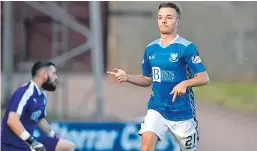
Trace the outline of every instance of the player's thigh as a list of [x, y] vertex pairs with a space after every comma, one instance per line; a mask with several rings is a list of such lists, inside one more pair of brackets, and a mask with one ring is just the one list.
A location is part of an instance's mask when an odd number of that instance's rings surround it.
[[141, 129], [139, 131], [139, 135], [141, 135], [146, 132], [152, 132], [158, 136], [158, 140], [162, 140], [164, 136], [165, 136], [168, 129], [168, 127], [166, 125], [165, 120], [162, 115], [158, 112], [154, 110], [151, 109], [147, 111], [147, 114], [144, 119], [143, 123], [141, 123]]
[[47, 151], [56, 151], [56, 148], [59, 141], [59, 139], [46, 136], [41, 136], [35, 139], [37, 140], [37, 141], [43, 144], [46, 150]]
[[73, 151], [75, 149], [75, 145], [71, 142], [67, 140], [61, 139], [60, 139], [57, 144], [56, 149], [55, 151]]
[[198, 133], [197, 124], [195, 120], [193, 119], [189, 119], [191, 120], [188, 120], [176, 122], [176, 126], [172, 128], [171, 129], [172, 132], [182, 151], [196, 151], [196, 149], [198, 145]]

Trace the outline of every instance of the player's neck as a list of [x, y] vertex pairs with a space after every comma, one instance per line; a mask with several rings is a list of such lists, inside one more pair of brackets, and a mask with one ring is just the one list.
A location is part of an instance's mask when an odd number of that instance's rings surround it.
[[175, 33], [167, 34], [161, 34], [161, 44], [164, 46], [168, 45], [170, 42], [174, 40], [177, 35], [177, 32], [173, 32]]
[[41, 80], [36, 78], [33, 78], [32, 80], [38, 87], [41, 91], [43, 91], [42, 84]]

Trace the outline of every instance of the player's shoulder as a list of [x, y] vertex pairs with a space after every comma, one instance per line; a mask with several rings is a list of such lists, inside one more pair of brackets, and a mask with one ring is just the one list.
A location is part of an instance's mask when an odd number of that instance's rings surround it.
[[186, 48], [190, 46], [194, 46], [195, 45], [194, 42], [191, 41], [179, 35], [177, 39], [176, 37], [176, 41], [175, 39], [174, 43], [179, 44], [184, 47], [186, 47]]
[[152, 41], [146, 46], [146, 50], [147, 49], [154, 47], [154, 46], [159, 45], [160, 42], [160, 38], [157, 39]]
[[23, 86], [18, 87], [15, 91], [14, 94], [23, 95], [25, 94], [28, 95], [32, 96], [34, 93], [34, 87], [33, 83], [29, 82], [29, 83]]
[[145, 53], [147, 54], [151, 54], [151, 52], [152, 52], [156, 49], [156, 45], [157, 47], [160, 43], [160, 38], [155, 40], [154, 40], [147, 45], [146, 44]]

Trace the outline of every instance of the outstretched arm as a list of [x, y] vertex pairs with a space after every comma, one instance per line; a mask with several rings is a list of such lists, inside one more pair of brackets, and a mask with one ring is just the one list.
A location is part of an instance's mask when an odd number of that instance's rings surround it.
[[143, 87], [147, 87], [151, 86], [152, 79], [151, 77], [147, 77], [142, 75], [130, 75], [126, 73], [126, 72], [121, 69], [114, 68], [112, 71], [107, 71], [107, 73], [112, 75], [116, 77], [118, 83], [127, 82], [131, 83], [135, 85]]
[[152, 80], [152, 78], [151, 77], [147, 77], [142, 75], [127, 75], [128, 77], [128, 82], [138, 86], [144, 87], [148, 87], [151, 86]]

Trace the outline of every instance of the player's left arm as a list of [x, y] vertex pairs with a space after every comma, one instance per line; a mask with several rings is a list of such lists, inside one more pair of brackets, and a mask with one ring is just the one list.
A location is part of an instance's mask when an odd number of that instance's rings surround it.
[[195, 77], [191, 79], [186, 80], [183, 82], [185, 82], [187, 87], [195, 87], [205, 85], [209, 82], [209, 77], [207, 72], [205, 71], [195, 74]]
[[51, 132], [52, 131], [50, 126], [46, 119], [44, 118], [40, 119], [40, 121], [38, 122], [38, 126], [45, 134], [49, 136]]
[[59, 136], [54, 132], [56, 131], [52, 130], [47, 120], [45, 119], [47, 118], [41, 118], [38, 123], [38, 127], [44, 132], [44, 134], [50, 137], [54, 137], [59, 138]]
[[170, 94], [174, 95], [172, 101], [174, 102], [176, 98], [177, 95], [181, 96], [185, 94], [188, 87], [193, 87], [205, 85], [209, 82], [209, 77], [204, 65], [203, 64], [196, 47], [192, 42], [187, 48], [185, 53], [185, 57], [186, 65], [187, 65], [194, 76], [193, 78], [183, 81], [174, 87]]
[[45, 106], [43, 112], [39, 118], [38, 126], [44, 133], [46, 135], [50, 137], [54, 137], [59, 138], [59, 136], [54, 132], [56, 131], [52, 130], [47, 120], [46, 119], [47, 114], [46, 110], [47, 102], [47, 98], [46, 93], [44, 93], [45, 97], [44, 102]]
[[183, 81], [185, 82], [187, 87], [195, 87], [205, 85], [209, 82], [209, 77], [205, 67], [201, 59], [198, 51], [194, 43], [191, 43], [187, 48], [185, 55], [185, 59], [188, 66], [193, 75], [195, 76], [193, 78]]

